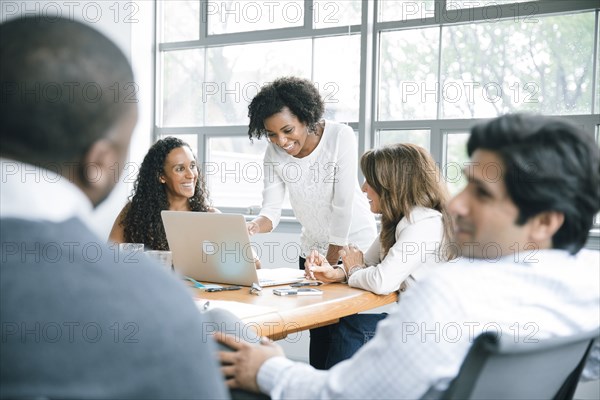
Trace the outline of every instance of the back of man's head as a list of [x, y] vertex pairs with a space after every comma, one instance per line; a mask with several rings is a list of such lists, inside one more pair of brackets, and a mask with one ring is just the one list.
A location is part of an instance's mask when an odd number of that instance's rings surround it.
[[478, 148], [496, 152], [504, 162], [504, 178], [508, 193], [519, 210], [518, 224], [524, 224], [530, 218], [544, 211], [557, 211], [564, 214], [564, 222], [552, 239], [553, 248], [562, 249], [575, 253], [584, 246], [595, 215], [600, 207], [600, 163], [598, 149], [592, 137], [568, 122], [547, 117], [519, 114], [513, 114], [500, 117], [473, 127], [467, 148], [470, 157]]
[[0, 116], [2, 135], [1, 156], [48, 168], [67, 163], [78, 163], [95, 142], [105, 137], [135, 105], [128, 104], [127, 97], [134, 93], [133, 72], [124, 54], [106, 37], [87, 25], [61, 18], [26, 17], [13, 20], [0, 25], [0, 104]]

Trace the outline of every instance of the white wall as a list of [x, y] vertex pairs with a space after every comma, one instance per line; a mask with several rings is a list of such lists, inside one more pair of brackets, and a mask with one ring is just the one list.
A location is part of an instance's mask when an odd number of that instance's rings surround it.
[[[115, 2], [103, 2], [103, 9], [112, 4], [113, 9], [107, 14], [107, 18], [98, 28], [120, 46], [129, 58], [133, 68], [137, 89], [138, 111], [138, 122], [132, 137], [128, 159], [121, 180], [109, 198], [97, 209], [92, 222], [95, 231], [101, 238], [107, 238], [116, 217], [126, 202], [133, 188], [133, 184], [142, 161], [151, 143], [153, 122], [152, 115], [152, 104], [154, 97], [153, 66], [153, 38], [154, 2], [150, 1], [137, 2], [125, 1]], [[116, 13], [115, 11], [117, 2], [120, 6], [119, 19], [115, 24]], [[131, 8], [132, 3], [136, 5], [135, 9]]]

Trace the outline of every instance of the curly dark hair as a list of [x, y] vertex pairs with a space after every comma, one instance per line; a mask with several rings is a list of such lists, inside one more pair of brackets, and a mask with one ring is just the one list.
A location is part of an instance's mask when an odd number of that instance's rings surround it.
[[[150, 148], [143, 161], [129, 202], [124, 211], [125, 214], [120, 224], [124, 227], [124, 237], [126, 242], [143, 243], [148, 247], [155, 250], [169, 250], [161, 217], [161, 211], [170, 209], [164, 185], [160, 184], [159, 178], [164, 172], [163, 168], [168, 154], [174, 149], [186, 146], [191, 149], [187, 143], [175, 137], [167, 137], [158, 141]], [[208, 192], [202, 175], [199, 170], [198, 177], [196, 184], [194, 196], [188, 199], [192, 211], [204, 212], [209, 210]]]
[[281, 77], [269, 84], [264, 86], [253, 99], [248, 107], [249, 111], [248, 116], [250, 120], [248, 132], [249, 139], [255, 138], [259, 139], [266, 135], [264, 120], [277, 113], [281, 112], [284, 107], [287, 107], [298, 119], [302, 123], [306, 124], [311, 132], [316, 132], [316, 126], [322, 118], [324, 111], [324, 103], [316, 87], [310, 80], [294, 77]]

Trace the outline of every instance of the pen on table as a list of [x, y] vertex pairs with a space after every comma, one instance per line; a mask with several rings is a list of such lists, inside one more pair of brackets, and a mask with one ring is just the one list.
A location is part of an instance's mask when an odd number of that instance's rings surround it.
[[295, 287], [312, 286], [318, 286], [322, 284], [322, 282], [318, 281], [312, 281], [308, 282], [301, 282], [290, 284], [291, 287]]
[[242, 288], [239, 286], [230, 286], [228, 287], [210, 288], [205, 289], [206, 292], [217, 292], [221, 291], [238, 290]]

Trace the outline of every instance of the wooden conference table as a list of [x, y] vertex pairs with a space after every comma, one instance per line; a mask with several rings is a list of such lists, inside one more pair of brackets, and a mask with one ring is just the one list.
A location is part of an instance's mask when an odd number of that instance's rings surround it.
[[289, 334], [334, 323], [340, 318], [395, 302], [398, 296], [396, 292], [386, 295], [378, 295], [360, 289], [352, 288], [345, 284], [335, 283], [317, 286], [323, 291], [323, 295], [303, 296], [292, 295], [288, 296], [278, 296], [273, 293], [273, 288], [289, 287], [287, 285], [263, 288], [261, 296], [251, 294], [248, 287], [232, 291], [208, 292], [198, 289], [194, 289], [199, 307], [208, 300], [210, 307], [224, 306], [238, 316], [247, 324], [252, 325], [260, 335], [276, 340], [284, 338]]

